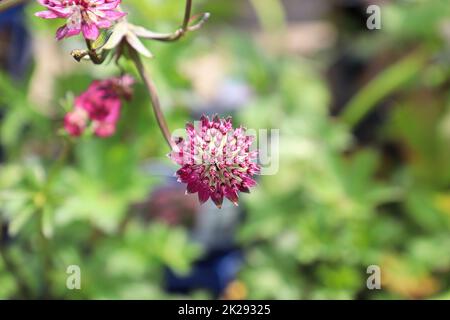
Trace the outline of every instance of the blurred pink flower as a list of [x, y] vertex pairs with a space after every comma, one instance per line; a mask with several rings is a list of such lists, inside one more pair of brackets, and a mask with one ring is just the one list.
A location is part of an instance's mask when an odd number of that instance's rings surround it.
[[66, 114], [65, 118], [64, 119], [64, 125], [67, 132], [72, 136], [77, 137], [81, 135], [85, 129], [88, 121], [88, 113], [83, 109], [79, 108], [75, 108], [74, 110]]
[[231, 117], [224, 119], [215, 116], [212, 120], [202, 115], [200, 127], [197, 131], [192, 123], [186, 125], [187, 139], [178, 138], [177, 147], [168, 156], [181, 167], [176, 174], [179, 181], [187, 184], [187, 193], [198, 193], [199, 202], [204, 203], [210, 198], [220, 209], [224, 196], [228, 199], [237, 206], [239, 191], [249, 193], [251, 187], [257, 185], [252, 176], [260, 172], [260, 166], [256, 163], [257, 151], [251, 151], [250, 147], [253, 142], [253, 137], [246, 135], [246, 130], [242, 127], [233, 130]]
[[[121, 77], [93, 81], [87, 90], [80, 95], [75, 100], [75, 106], [74, 111], [67, 113], [65, 120], [65, 127], [67, 132], [73, 136], [79, 136], [87, 126], [86, 123], [91, 120], [93, 130], [96, 135], [103, 138], [108, 137], [114, 134], [116, 130], [116, 124], [120, 117], [120, 113], [122, 104], [121, 98], [130, 99], [132, 92], [132, 86], [135, 80], [130, 76], [126, 75]], [[85, 114], [84, 125], [77, 125], [81, 123], [81, 114]]]
[[103, 122], [94, 121], [93, 124], [94, 131], [97, 136], [102, 138], [106, 138], [111, 136], [114, 135], [115, 131], [116, 131], [116, 127], [115, 123]]
[[90, 119], [101, 122], [105, 121], [113, 123], [117, 121], [120, 115], [121, 102], [119, 94], [116, 91], [110, 84], [111, 80], [107, 80], [95, 81], [91, 83], [88, 89], [75, 99], [75, 107], [82, 108], [88, 112]]
[[117, 10], [118, 5], [121, 3], [121, 0], [38, 0], [39, 3], [48, 9], [45, 11], [38, 12], [34, 15], [46, 19], [54, 19], [59, 18], [66, 19], [67, 23], [58, 29], [56, 33], [56, 38], [60, 40], [66, 37], [77, 35], [82, 31], [84, 38], [91, 40], [96, 40], [99, 35], [99, 29], [110, 28], [113, 22], [127, 14]]

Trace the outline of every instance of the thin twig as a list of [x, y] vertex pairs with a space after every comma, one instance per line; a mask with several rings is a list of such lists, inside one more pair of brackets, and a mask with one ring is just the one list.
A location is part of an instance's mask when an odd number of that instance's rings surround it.
[[[179, 29], [172, 33], [159, 33], [150, 31], [142, 32], [139, 36], [145, 39], [166, 42], [171, 42], [176, 41], [183, 37], [187, 33], [191, 31], [195, 31], [201, 28], [204, 23], [209, 19], [210, 15], [209, 13], [203, 13], [192, 17], [192, 0], [187, 0], [186, 3], [184, 17], [182, 25]], [[190, 24], [197, 19], [201, 19], [197, 23], [191, 26]]]
[[139, 55], [133, 48], [129, 47], [131, 57], [136, 66], [139, 73], [148, 90], [152, 103], [152, 107], [158, 124], [165, 139], [171, 149], [175, 148], [175, 145], [171, 138], [171, 134], [166, 122], [164, 115], [162, 111], [160, 102], [156, 87], [154, 83], [149, 76], [146, 71], [141, 59]]
[[186, 6], [184, 19], [183, 23], [182, 28], [184, 31], [188, 31], [187, 30], [190, 20], [192, 9], [192, 0], [187, 0], [186, 2]]
[[[186, 0], [186, 4], [184, 18], [183, 23], [181, 29], [177, 30], [173, 35], [168, 37], [165, 41], [175, 41], [181, 38], [188, 30], [189, 23], [191, 18], [192, 6], [192, 0]], [[163, 41], [165, 40], [163, 39], [159, 39]]]

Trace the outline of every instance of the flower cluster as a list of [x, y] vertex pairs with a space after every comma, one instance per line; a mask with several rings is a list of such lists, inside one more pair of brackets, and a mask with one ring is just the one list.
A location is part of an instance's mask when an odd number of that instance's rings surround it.
[[99, 35], [99, 29], [111, 28], [113, 22], [127, 15], [117, 9], [122, 0], [38, 0], [39, 3], [48, 9], [45, 11], [37, 12], [36, 16], [46, 19], [54, 19], [59, 18], [66, 19], [66, 23], [56, 31], [56, 38], [60, 40], [66, 37], [70, 37], [82, 33], [85, 38], [89, 40], [96, 40]]
[[240, 127], [234, 130], [231, 118], [222, 119], [216, 116], [212, 119], [202, 116], [199, 129], [189, 122], [186, 126], [187, 135], [186, 139], [180, 138], [176, 141], [176, 146], [169, 156], [174, 162], [182, 167], [176, 173], [179, 181], [187, 184], [187, 193], [198, 193], [199, 202], [204, 203], [210, 198], [220, 209], [225, 197], [237, 206], [238, 202], [238, 191], [248, 193], [256, 183], [252, 177], [260, 171], [260, 167], [256, 162], [257, 150], [250, 150], [254, 137], [246, 135], [246, 128]]
[[122, 103], [120, 98], [130, 99], [132, 94], [132, 87], [134, 80], [131, 76], [125, 75], [125, 76], [95, 81], [90, 85], [88, 89], [75, 99], [75, 103], [74, 108], [71, 112], [67, 113], [64, 119], [64, 125], [67, 132], [72, 136], [76, 137], [81, 135], [87, 129], [90, 123], [93, 132], [100, 137], [108, 137], [114, 134], [116, 130], [116, 124], [119, 119]]
[[[205, 116], [201, 118], [199, 129], [189, 122], [186, 127], [187, 139], [179, 138], [175, 141], [171, 140], [170, 133], [160, 107], [158, 97], [153, 84], [147, 75], [138, 54], [151, 57], [150, 53], [138, 38], [162, 41], [176, 41], [188, 32], [198, 30], [209, 17], [208, 12], [196, 18], [191, 18], [192, 0], [186, 0], [185, 13], [182, 27], [173, 33], [166, 34], [156, 33], [139, 26], [132, 25], [122, 18], [127, 14], [120, 10], [121, 0], [36, 0], [48, 10], [36, 12], [36, 16], [46, 19], [66, 19], [66, 23], [56, 31], [56, 38], [59, 40], [82, 33], [87, 43], [87, 50], [73, 50], [72, 55], [78, 61], [84, 58], [89, 58], [96, 64], [102, 64], [111, 51], [115, 55], [116, 63], [122, 55], [124, 46], [135, 64], [152, 98], [152, 106], [162, 133], [172, 148], [169, 157], [181, 167], [176, 173], [179, 181], [187, 184], [187, 193], [197, 194], [201, 204], [211, 199], [220, 208], [225, 197], [238, 206], [239, 192], [250, 193], [250, 188], [256, 185], [253, 176], [261, 171], [256, 161], [258, 152], [250, 149], [254, 139], [248, 135], [244, 127], [233, 128], [231, 118], [222, 119], [217, 116], [211, 119]], [[130, 98], [132, 85], [134, 80], [129, 76], [93, 82], [86, 91], [75, 99], [73, 110], [67, 113], [64, 119], [64, 126], [69, 135], [76, 137], [88, 131], [100, 137], [109, 137], [115, 133], [121, 110], [122, 98]], [[100, 37], [100, 29], [110, 29], [109, 37]], [[104, 40], [103, 44], [98, 45], [99, 40]]]

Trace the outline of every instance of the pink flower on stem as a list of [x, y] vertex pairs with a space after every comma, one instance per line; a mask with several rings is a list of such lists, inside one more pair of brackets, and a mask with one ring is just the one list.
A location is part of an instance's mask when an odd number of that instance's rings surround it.
[[93, 81], [87, 90], [80, 95], [75, 100], [75, 108], [65, 116], [65, 129], [70, 135], [75, 137], [81, 135], [87, 127], [90, 119], [94, 133], [98, 136], [104, 138], [108, 137], [114, 134], [116, 130], [116, 124], [119, 120], [122, 103], [121, 98], [131, 99], [132, 91], [131, 87], [134, 81], [132, 77], [127, 75], [120, 77]]
[[224, 197], [228, 198], [233, 204], [238, 205], [239, 192], [249, 193], [251, 187], [257, 185], [252, 176], [260, 172], [260, 166], [256, 163], [257, 151], [251, 151], [250, 148], [253, 142], [253, 137], [246, 135], [246, 129], [242, 128], [233, 129], [231, 117], [223, 120], [216, 115], [212, 120], [202, 115], [200, 128], [196, 129], [192, 123], [186, 125], [187, 139], [179, 138], [176, 143], [177, 147], [169, 154], [169, 158], [182, 167], [176, 172], [179, 182], [187, 183], [187, 193], [198, 193], [199, 202], [204, 203], [210, 198], [220, 208], [223, 202]]
[[61, 27], [57, 30], [56, 37], [59, 40], [76, 35], [82, 32], [84, 37], [89, 40], [96, 40], [99, 35], [99, 29], [110, 28], [115, 21], [123, 17], [126, 13], [120, 12], [117, 8], [122, 0], [38, 0], [39, 3], [48, 9], [45, 11], [38, 12], [34, 15], [46, 19], [54, 19], [61, 18], [67, 20], [66, 24]]

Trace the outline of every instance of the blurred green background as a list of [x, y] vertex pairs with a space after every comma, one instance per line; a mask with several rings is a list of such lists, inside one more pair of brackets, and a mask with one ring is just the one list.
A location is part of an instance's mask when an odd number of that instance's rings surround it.
[[[171, 171], [168, 150], [152, 114], [147, 94], [140, 81], [135, 87], [135, 98], [124, 106], [118, 133], [110, 139], [83, 138], [69, 143], [59, 134], [65, 110], [73, 97], [87, 88], [91, 80], [119, 74], [114, 63], [100, 66], [75, 62], [69, 54], [70, 50], [84, 47], [80, 37], [57, 43], [53, 34], [62, 21], [47, 21], [32, 16], [40, 7], [32, 2], [10, 20], [7, 12], [0, 13], [0, 160], [0, 298], [125, 299], [206, 298], [247, 299], [450, 299], [450, 33], [450, 4], [445, 0], [371, 1], [279, 0], [196, 0], [194, 12], [211, 11], [211, 20], [200, 30], [173, 44], [145, 42], [156, 58], [145, 61], [157, 85], [170, 129], [182, 128], [186, 122], [204, 113], [233, 114], [235, 123], [254, 129], [280, 129], [279, 168], [277, 174], [261, 176], [251, 195], [242, 195], [239, 208], [227, 207], [220, 212], [207, 205], [201, 208], [170, 180]], [[175, 31], [183, 16], [183, 0], [127, 0], [122, 2], [131, 22], [164, 32]], [[78, 265], [81, 269], [81, 290], [67, 290], [67, 266]], [[368, 5], [377, 4], [381, 9], [381, 30], [367, 30]], [[381, 290], [369, 290], [366, 286], [368, 265], [381, 267]], [[122, 66], [136, 76], [136, 70], [124, 61]], [[68, 156], [62, 161], [57, 158], [65, 147]]]

